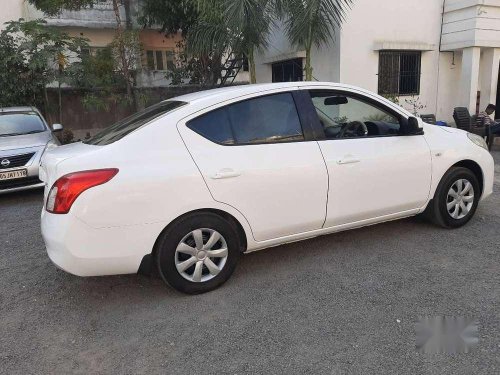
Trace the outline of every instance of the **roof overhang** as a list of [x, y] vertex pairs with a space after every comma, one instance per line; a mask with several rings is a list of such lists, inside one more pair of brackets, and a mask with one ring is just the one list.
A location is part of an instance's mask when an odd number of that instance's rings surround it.
[[406, 42], [384, 41], [376, 42], [375, 41], [374, 48], [375, 51], [388, 50], [400, 50], [421, 51], [432, 51], [436, 50], [436, 45], [432, 44], [416, 42]]
[[306, 52], [304, 51], [296, 51], [298, 52], [293, 52], [276, 55], [266, 57], [263, 61], [264, 64], [270, 64], [278, 62], [283, 61], [300, 58], [305, 58], [306, 56]]

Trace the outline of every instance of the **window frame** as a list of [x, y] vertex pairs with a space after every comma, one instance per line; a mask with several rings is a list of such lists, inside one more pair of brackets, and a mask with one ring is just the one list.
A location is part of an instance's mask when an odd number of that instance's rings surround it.
[[311, 124], [316, 135], [316, 141], [336, 141], [357, 140], [377, 138], [404, 137], [416, 135], [421, 135], [419, 134], [400, 134], [402, 133], [383, 135], [368, 135], [364, 137], [336, 138], [327, 138], [312, 100], [310, 93], [312, 91], [326, 92], [331, 93], [332, 96], [337, 95], [343, 95], [360, 101], [392, 115], [398, 119], [400, 127], [400, 131], [408, 122], [408, 118], [404, 115], [378, 101], [375, 99], [365, 95], [347, 90], [339, 89], [317, 88], [312, 87], [301, 89], [307, 94], [310, 104], [307, 109], [308, 111], [312, 111], [312, 114], [307, 115], [311, 118]]
[[[229, 102], [220, 103], [221, 105], [194, 116], [186, 120], [184, 125], [189, 129], [211, 143], [226, 147], [252, 146], [265, 145], [285, 144], [290, 143], [299, 143], [315, 141], [316, 137], [307, 114], [303, 112], [302, 107], [303, 108], [307, 99], [300, 90], [288, 90], [286, 91], [281, 91], [263, 94]], [[302, 129], [303, 139], [299, 140], [289, 140], [269, 142], [234, 143], [234, 144], [221, 143], [208, 138], [193, 128], [189, 126], [190, 122], [215, 111], [236, 104], [251, 100], [264, 98], [270, 96], [279, 95], [281, 94], [291, 94], [295, 107], [301, 128]]]
[[[175, 70], [175, 50], [172, 48], [145, 48], [143, 53], [142, 60], [142, 68], [144, 68], [151, 72], [169, 72], [173, 71], [169, 68], [169, 64], [172, 64], [172, 66]], [[158, 53], [161, 57], [162, 69], [157, 69], [159, 68], [158, 61]], [[152, 53], [152, 60], [150, 61], [148, 54]], [[150, 65], [151, 61], [153, 64], [153, 69]], [[170, 56], [173, 59], [169, 59]]]
[[[379, 50], [378, 74], [378, 85], [377, 90], [380, 95], [397, 96], [416, 96], [420, 95], [421, 91], [422, 60], [422, 51], [416, 50]], [[401, 60], [403, 55], [413, 55], [417, 56], [417, 66], [415, 74], [416, 84], [416, 90], [413, 92], [409, 92], [401, 93], [401, 79], [402, 75], [401, 66]], [[398, 64], [397, 81], [398, 83], [397, 92], [382, 92], [381, 87], [384, 86], [381, 77], [386, 78], [390, 84], [387, 85], [392, 86], [391, 80], [396, 78], [394, 74], [390, 74], [386, 77], [382, 75], [382, 55], [390, 55], [393, 59], [396, 55], [398, 58]]]
[[[304, 73], [304, 65], [303, 58], [294, 58], [290, 59], [273, 62], [271, 65], [271, 74], [273, 83], [296, 82], [303, 82], [305, 74]], [[275, 80], [275, 68], [281, 67], [282, 71], [281, 75], [284, 76], [285, 65], [291, 65], [293, 69], [294, 76], [298, 76], [294, 73], [300, 72], [299, 80], [290, 81], [280, 80]], [[300, 65], [299, 63], [300, 60]]]

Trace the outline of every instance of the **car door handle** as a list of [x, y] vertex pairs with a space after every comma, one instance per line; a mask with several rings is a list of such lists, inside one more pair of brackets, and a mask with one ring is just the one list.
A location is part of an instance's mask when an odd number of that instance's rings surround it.
[[210, 177], [213, 179], [222, 179], [233, 178], [237, 177], [241, 175], [241, 173], [234, 170], [232, 169], [226, 168], [217, 172], [213, 175]]
[[339, 159], [337, 162], [337, 164], [341, 165], [346, 164], [350, 164], [359, 163], [360, 161], [359, 159], [352, 157], [346, 157], [342, 159]]

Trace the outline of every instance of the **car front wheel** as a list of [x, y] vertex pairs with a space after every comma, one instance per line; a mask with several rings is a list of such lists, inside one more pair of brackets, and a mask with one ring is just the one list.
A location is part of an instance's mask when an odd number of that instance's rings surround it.
[[432, 218], [435, 223], [443, 227], [450, 228], [457, 228], [466, 224], [473, 216], [477, 208], [481, 194], [480, 185], [474, 173], [468, 169], [460, 167], [456, 167], [449, 170], [443, 178], [437, 189], [433, 202], [432, 213]]
[[190, 294], [197, 294], [211, 291], [225, 282], [233, 273], [240, 255], [239, 243], [236, 230], [228, 221], [212, 213], [192, 214], [175, 223], [162, 234], [159, 242], [157, 254], [157, 263], [160, 275], [168, 284], [179, 291]]

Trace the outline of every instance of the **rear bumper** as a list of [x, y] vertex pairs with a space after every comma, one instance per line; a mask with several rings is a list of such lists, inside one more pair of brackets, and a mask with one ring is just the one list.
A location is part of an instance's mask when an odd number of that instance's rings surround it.
[[142, 230], [142, 226], [94, 229], [70, 214], [64, 215], [49, 214], [45, 209], [42, 213], [41, 226], [42, 234], [49, 258], [59, 268], [69, 273], [79, 276], [99, 276], [137, 273], [144, 256], [151, 253], [156, 237], [151, 239], [143, 237], [145, 234], [151, 236], [148, 230]]

